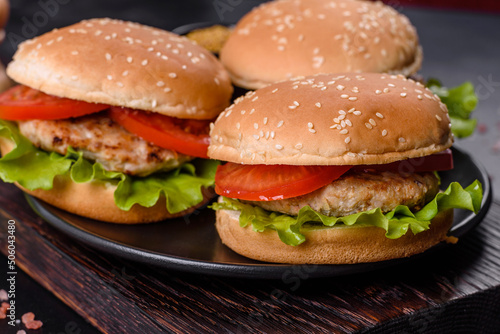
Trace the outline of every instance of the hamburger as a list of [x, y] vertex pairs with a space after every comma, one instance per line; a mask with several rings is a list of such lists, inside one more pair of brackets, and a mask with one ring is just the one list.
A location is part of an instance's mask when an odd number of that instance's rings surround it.
[[87, 20], [45, 34], [22, 43], [7, 68], [7, 74], [19, 84], [0, 96], [0, 133], [2, 157], [0, 161], [0, 177], [6, 182], [14, 182], [28, 193], [64, 210], [98, 220], [117, 223], [146, 223], [183, 215], [206, 203], [210, 199], [213, 177], [217, 163], [207, 159], [209, 124], [230, 102], [233, 89], [228, 74], [213, 55], [185, 38], [169, 32], [135, 23], [103, 18]]
[[258, 89], [271, 83], [295, 77], [323, 73], [352, 72], [386, 72], [410, 76], [419, 70], [422, 60], [422, 51], [416, 30], [407, 17], [381, 2], [353, 0], [282, 0], [267, 2], [253, 9], [239, 21], [220, 52], [220, 59], [228, 71], [235, 85], [249, 89]]
[[451, 147], [453, 140], [447, 108], [436, 95], [419, 83], [400, 75], [369, 73], [346, 73], [309, 76], [276, 83], [246, 94], [220, 114], [210, 132], [211, 140], [208, 153], [211, 158], [228, 162], [219, 166], [215, 178], [215, 191], [222, 197], [211, 207], [216, 210], [216, 228], [223, 243], [239, 254], [259, 261], [299, 264], [336, 264], [370, 262], [406, 257], [419, 253], [442, 241], [454, 241], [446, 235], [453, 221], [453, 207], [477, 212], [481, 206], [482, 185], [477, 181], [465, 188], [454, 182], [446, 189], [440, 190], [437, 171], [452, 169]]

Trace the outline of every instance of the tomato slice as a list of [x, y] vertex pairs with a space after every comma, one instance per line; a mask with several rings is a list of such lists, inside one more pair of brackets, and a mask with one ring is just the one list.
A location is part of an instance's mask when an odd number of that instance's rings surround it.
[[158, 146], [176, 151], [187, 155], [204, 158], [208, 158], [207, 151], [210, 142], [209, 133], [210, 120], [196, 120], [180, 119], [150, 112], [118, 107], [111, 107], [109, 113], [111, 118], [130, 132], [135, 134], [144, 139], [153, 143]]
[[453, 169], [453, 158], [451, 149], [447, 149], [441, 152], [427, 156], [399, 161], [387, 164], [375, 165], [367, 165], [355, 166], [353, 170], [376, 171], [388, 171], [397, 172], [404, 174], [419, 172], [444, 171]]
[[449, 170], [453, 168], [452, 151], [448, 149], [442, 152], [421, 158], [415, 158], [388, 164], [376, 165], [344, 166], [302, 166], [280, 165], [245, 165], [229, 163], [218, 167], [215, 178], [215, 190], [217, 194], [232, 198], [255, 201], [266, 201], [290, 198], [306, 194], [318, 189], [332, 182], [337, 179], [350, 169], [357, 171], [391, 171], [403, 174], [407, 173]]
[[276, 200], [294, 197], [309, 193], [326, 185], [332, 182], [349, 170], [353, 166], [301, 166], [279, 165], [243, 165], [232, 163], [227, 163], [218, 167], [215, 178], [215, 190], [217, 194], [232, 198], [255, 201], [265, 201]]
[[65, 98], [58, 97], [46, 94], [38, 90], [22, 85], [18, 85], [0, 94], [0, 118], [6, 120], [19, 120], [42, 119], [46, 120], [61, 119], [86, 115], [107, 109], [108, 105], [92, 103]]

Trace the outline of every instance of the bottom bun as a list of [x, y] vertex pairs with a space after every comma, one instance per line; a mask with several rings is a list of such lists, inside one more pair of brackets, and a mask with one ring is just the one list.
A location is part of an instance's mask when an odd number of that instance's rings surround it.
[[67, 174], [55, 177], [53, 189], [47, 190], [38, 189], [34, 190], [29, 190], [17, 184], [16, 185], [27, 193], [65, 211], [89, 218], [112, 223], [123, 224], [133, 224], [157, 222], [167, 219], [179, 217], [190, 213], [209, 202], [214, 192], [207, 189], [202, 190], [204, 198], [199, 204], [188, 209], [174, 214], [167, 212], [165, 198], [162, 196], [154, 206], [148, 208], [136, 204], [132, 206], [130, 210], [124, 211], [117, 207], [114, 201], [114, 193], [116, 186], [100, 181], [96, 181], [84, 183], [74, 183]]
[[344, 225], [332, 227], [301, 229], [307, 241], [298, 246], [290, 246], [285, 244], [280, 240], [276, 231], [267, 229], [263, 232], [254, 232], [250, 224], [244, 228], [239, 225], [240, 211], [218, 210], [216, 214], [216, 228], [223, 243], [239, 254], [256, 260], [268, 262], [296, 264], [345, 264], [373, 262], [406, 257], [420, 253], [440, 242], [447, 239], [447, 234], [453, 222], [453, 209], [449, 209], [438, 214], [431, 222], [430, 229], [415, 235], [410, 231], [398, 239], [388, 239], [383, 229], [372, 226], [349, 227]]
[[[70, 175], [67, 174], [54, 177], [53, 189], [47, 190], [39, 189], [33, 190], [29, 190], [16, 183], [15, 184], [25, 192], [50, 204], [56, 207], [74, 214], [93, 219], [112, 223], [125, 224], [130, 224], [149, 223], [182, 216], [190, 213], [209, 202], [213, 196], [213, 190], [204, 188], [202, 189], [203, 199], [200, 203], [186, 210], [173, 214], [167, 211], [165, 198], [162, 196], [154, 206], [148, 208], [135, 204], [127, 211], [122, 210], [116, 206], [114, 199], [114, 193], [116, 186], [104, 181], [95, 181], [84, 183], [77, 183], [71, 180]], [[0, 149], [3, 155], [12, 150], [13, 146], [12, 142], [0, 139]]]

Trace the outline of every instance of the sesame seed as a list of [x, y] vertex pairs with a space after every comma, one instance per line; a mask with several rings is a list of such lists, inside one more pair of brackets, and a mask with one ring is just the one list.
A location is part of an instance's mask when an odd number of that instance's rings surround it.
[[107, 75], [107, 79], [110, 80], [114, 79], [113, 78], [112, 75]]
[[383, 92], [386, 93], [388, 93], [390, 91], [389, 88], [384, 88]]
[[342, 115], [346, 115], [346, 112], [343, 110], [339, 110], [338, 113]]
[[353, 112], [353, 114], [357, 116], [361, 115], [361, 111], [356, 110], [356, 111]]
[[346, 87], [342, 85], [337, 85], [336, 89], [337, 87], [337, 90], [342, 90]]
[[312, 128], [308, 129], [310, 131], [308, 132], [315, 133], [316, 133], [316, 130], [314, 129], [310, 129]]
[[124, 84], [121, 82], [117, 82], [117, 85], [120, 87], [124, 87]]
[[299, 86], [297, 85], [295, 85], [291, 88], [294, 89], [298, 89]]
[[236, 123], [236, 128], [239, 130], [241, 126], [239, 122]]
[[394, 84], [390, 83], [388, 83], [388, 86], [393, 88], [396, 87]]
[[421, 100], [423, 99], [422, 95], [418, 95], [417, 97], [420, 101]]
[[342, 116], [341, 114], [338, 118], [338, 120], [342, 120], [345, 119], [346, 115], [344, 113]]
[[254, 102], [260, 97], [258, 96], [256, 96], [250, 101]]
[[127, 57], [127, 59], [126, 59], [128, 63], [132, 63], [133, 62], [133, 58], [131, 57]]
[[173, 72], [171, 72], [170, 74], [169, 72], [169, 77], [172, 78], [176, 78], [177, 76], [177, 74]]
[[377, 112], [376, 115], [377, 117], [382, 119], [385, 117], [379, 112]]
[[442, 119], [439, 115], [435, 115], [435, 116], [438, 121], [442, 121]]
[[165, 89], [164, 87], [164, 92], [167, 93], [171, 92], [171, 88], [167, 87]]
[[273, 94], [277, 92], [278, 90], [278, 88], [275, 88], [272, 92]]
[[253, 135], [253, 137], [257, 140], [261, 139], [260, 138], [259, 135]]
[[319, 108], [321, 108], [321, 104], [322, 103], [318, 102], [314, 104], [316, 105], [315, 106]]
[[401, 143], [404, 143], [406, 141], [403, 137], [399, 137], [398, 141]]
[[382, 132], [382, 136], [386, 136], [387, 135], [387, 131], [385, 128]]
[[401, 97], [406, 97], [407, 95], [407, 93], [403, 93], [405, 92], [401, 93], [400, 94]]
[[346, 154], [350, 157], [356, 157], [356, 155], [354, 153], [350, 152], [349, 152]]
[[352, 108], [348, 110], [348, 113], [353, 113], [355, 110], [355, 108]]
[[162, 81], [158, 81], [156, 85], [159, 87], [162, 87], [166, 84]]
[[268, 118], [266, 117], [264, 117], [263, 122], [263, 123], [265, 126], [268, 122]]
[[355, 101], [359, 98], [355, 97], [349, 97], [349, 100], [351, 101]]
[[273, 131], [271, 131], [270, 135], [273, 140], [275, 137], [275, 132]]
[[372, 124], [368, 123], [365, 123], [365, 125], [368, 129], [372, 129], [373, 128]]
[[340, 134], [348, 134], [348, 130], [346, 129], [344, 129], [340, 131]]
[[292, 109], [292, 110], [297, 108], [297, 106], [293, 105], [287, 107], [290, 109]]
[[[152, 106], [154, 109], [157, 105], [157, 100], [153, 100], [152, 102]], [[219, 141], [221, 141], [222, 138], [221, 137]]]
[[278, 128], [282, 126], [284, 122], [283, 120], [282, 120], [278, 122], [277, 126]]
[[[349, 144], [351, 140], [351, 138], [350, 137], [346, 137], [344, 141], [346, 144]], [[351, 153], [350, 151], [348, 154]]]
[[303, 146], [301, 143], [299, 143], [295, 145], [295, 148], [300, 150]]
[[278, 144], [274, 146], [277, 147], [275, 148], [279, 150], [283, 149], [283, 146]]
[[309, 122], [308, 124], [308, 128], [312, 129], [314, 126], [312, 122]]
[[71, 54], [74, 55], [78, 55], [78, 51], [72, 51]]
[[257, 127], [259, 127], [257, 123], [254, 123], [254, 128], [257, 129], [259, 128]]
[[148, 60], [146, 59], [142, 61], [141, 64], [141, 65], [146, 66], [148, 64]]
[[378, 95], [382, 93], [382, 91], [381, 90], [377, 90], [374, 92]]
[[430, 95], [426, 94], [424, 94], [425, 97], [429, 99], [433, 99], [432, 98]]
[[254, 113], [255, 111], [254, 107], [253, 109], [251, 109], [249, 113], [250, 115]]
[[340, 97], [344, 99], [350, 98], [349, 97], [349, 95], [345, 94], [342, 94]]

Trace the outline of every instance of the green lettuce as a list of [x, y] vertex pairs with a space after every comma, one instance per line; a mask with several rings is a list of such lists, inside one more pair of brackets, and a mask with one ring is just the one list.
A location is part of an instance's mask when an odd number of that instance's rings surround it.
[[439, 81], [435, 79], [430, 79], [427, 83], [428, 88], [434, 93], [439, 96], [443, 103], [447, 105], [452, 126], [451, 129], [454, 135], [459, 138], [463, 138], [472, 135], [477, 125], [477, 119], [470, 118], [472, 111], [477, 107], [478, 99], [475, 93], [473, 84], [469, 82], [466, 82], [459, 86], [452, 88], [443, 87]]
[[129, 210], [135, 203], [148, 208], [155, 205], [162, 195], [166, 198], [167, 210], [171, 213], [181, 212], [203, 201], [202, 187], [208, 187], [213, 186], [215, 173], [218, 161], [199, 159], [168, 172], [156, 173], [146, 177], [133, 177], [123, 173], [106, 171], [100, 163], [93, 163], [83, 158], [82, 153], [69, 148], [65, 156], [53, 152], [49, 153], [39, 149], [19, 133], [17, 126], [13, 123], [0, 120], [0, 140], [8, 140], [14, 144], [14, 149], [0, 158], [0, 178], [5, 182], [17, 182], [24, 187], [30, 190], [39, 189], [49, 190], [53, 187], [54, 178], [59, 175], [69, 175], [73, 181], [78, 183], [91, 182], [108, 182], [117, 186], [114, 195], [115, 202], [120, 209]]
[[254, 231], [262, 232], [266, 229], [276, 230], [281, 241], [288, 245], [297, 246], [305, 241], [305, 236], [300, 232], [306, 229], [358, 226], [376, 226], [382, 228], [386, 231], [386, 238], [396, 239], [404, 235], [410, 230], [415, 234], [429, 229], [430, 222], [438, 213], [447, 209], [454, 208], [469, 210], [476, 213], [480, 210], [483, 193], [481, 183], [477, 180], [464, 189], [456, 182], [451, 183], [445, 191], [437, 194], [434, 199], [414, 214], [407, 206], [400, 205], [390, 212], [384, 213], [378, 208], [342, 217], [329, 217], [315, 211], [308, 206], [301, 208], [297, 216], [291, 216], [280, 213], [267, 211], [262, 208], [224, 197], [222, 201], [211, 205], [213, 210], [237, 210], [242, 211], [239, 218], [240, 226], [244, 227], [251, 224]]

